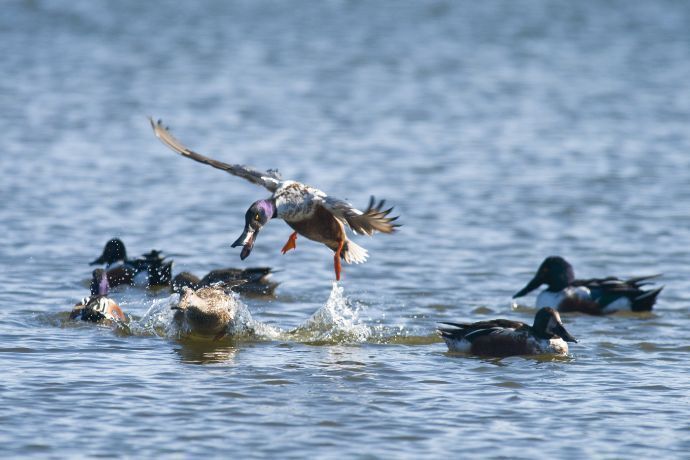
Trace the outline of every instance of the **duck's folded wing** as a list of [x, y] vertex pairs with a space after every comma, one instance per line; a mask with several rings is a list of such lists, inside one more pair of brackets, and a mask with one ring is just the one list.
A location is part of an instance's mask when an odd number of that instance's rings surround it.
[[366, 210], [362, 212], [354, 207], [346, 201], [328, 196], [321, 198], [323, 207], [329, 211], [337, 218], [349, 226], [355, 233], [372, 236], [375, 232], [389, 233], [393, 233], [400, 225], [392, 223], [399, 217], [388, 217], [393, 208], [383, 209], [385, 203], [384, 199], [377, 203], [372, 195], [370, 202]]
[[498, 319], [496, 320], [484, 321], [473, 323], [456, 323], [442, 322], [437, 329], [442, 337], [458, 339], [463, 339], [471, 342], [479, 337], [492, 334], [521, 329], [527, 327], [524, 323], [508, 320]]
[[155, 135], [167, 146], [174, 151], [181, 155], [201, 163], [206, 164], [234, 175], [245, 179], [253, 183], [264, 187], [273, 192], [277, 189], [281, 180], [277, 172], [272, 170], [267, 172], [261, 172], [243, 165], [232, 165], [204, 156], [189, 149], [177, 139], [169, 132], [168, 128], [163, 125], [162, 120], [154, 121], [151, 117], [149, 119]]
[[598, 298], [606, 294], [611, 294], [615, 297], [626, 296], [633, 298], [643, 292], [643, 287], [652, 283], [650, 281], [662, 275], [649, 275], [636, 277], [624, 280], [614, 277], [588, 279], [586, 280], [575, 280], [572, 286], [583, 286], [589, 289], [593, 298]]

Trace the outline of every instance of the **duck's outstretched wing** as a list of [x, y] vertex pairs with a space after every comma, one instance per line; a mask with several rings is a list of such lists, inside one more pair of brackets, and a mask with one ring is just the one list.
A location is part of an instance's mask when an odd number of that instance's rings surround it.
[[377, 205], [375, 199], [372, 195], [367, 209], [363, 212], [355, 208], [349, 202], [328, 196], [320, 198], [322, 206], [332, 213], [335, 217], [348, 225], [355, 233], [370, 236], [376, 232], [389, 233], [393, 233], [400, 225], [392, 223], [399, 217], [388, 217], [393, 208], [383, 209], [386, 200], [381, 200]]
[[273, 192], [277, 189], [281, 181], [280, 177], [276, 171], [261, 172], [243, 165], [233, 165], [218, 161], [195, 152], [189, 149], [177, 139], [169, 132], [168, 128], [163, 125], [162, 120], [155, 121], [149, 117], [150, 122], [155, 135], [168, 147], [181, 155], [201, 163], [206, 164], [234, 175], [245, 179], [253, 183], [264, 187]]

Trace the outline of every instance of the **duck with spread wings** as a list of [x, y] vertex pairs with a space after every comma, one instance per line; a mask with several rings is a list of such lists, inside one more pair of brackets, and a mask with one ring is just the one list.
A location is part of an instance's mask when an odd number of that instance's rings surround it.
[[296, 239], [298, 234], [325, 245], [334, 251], [334, 265], [336, 280], [341, 280], [341, 258], [347, 263], [364, 263], [369, 253], [346, 236], [345, 227], [349, 227], [354, 233], [370, 236], [377, 232], [386, 233], [393, 233], [399, 225], [393, 223], [398, 217], [388, 217], [393, 208], [385, 209], [383, 200], [377, 203], [372, 196], [366, 211], [360, 211], [347, 202], [330, 196], [320, 190], [295, 181], [283, 180], [276, 171], [270, 170], [264, 173], [242, 165], [234, 165], [215, 160], [190, 150], [172, 135], [160, 120], [156, 121], [150, 119], [155, 135], [167, 146], [180, 155], [211, 166], [247, 180], [268, 189], [272, 194], [269, 198], [256, 201], [250, 206], [245, 215], [245, 226], [243, 232], [231, 247], [243, 246], [240, 257], [243, 261], [251, 252], [259, 232], [264, 225], [272, 218], [282, 218], [294, 231], [282, 249], [283, 254], [296, 247]]

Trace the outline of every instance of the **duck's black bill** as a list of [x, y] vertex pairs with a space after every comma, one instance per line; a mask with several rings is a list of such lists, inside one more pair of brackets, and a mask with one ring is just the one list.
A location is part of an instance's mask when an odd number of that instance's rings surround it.
[[89, 265], [101, 265], [105, 263], [105, 253], [98, 258], [91, 262], [90, 263]]
[[535, 276], [522, 290], [513, 295], [513, 298], [521, 297], [529, 293], [539, 287], [543, 282], [539, 276]]
[[245, 227], [245, 229], [241, 236], [231, 245], [232, 247], [243, 246], [240, 256], [242, 260], [246, 259], [250, 254], [253, 248], [256, 237], [257, 232], [249, 227]]
[[562, 324], [559, 324], [554, 331], [557, 335], [567, 342], [572, 342], [577, 343], [577, 340], [566, 330]]

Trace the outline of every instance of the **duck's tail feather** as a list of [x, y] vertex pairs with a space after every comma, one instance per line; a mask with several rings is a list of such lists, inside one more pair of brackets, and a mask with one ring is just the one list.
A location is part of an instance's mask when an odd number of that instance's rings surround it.
[[660, 272], [659, 274], [650, 275], [634, 277], [628, 279], [624, 281], [626, 285], [627, 284], [638, 287], [650, 284], [650, 282], [648, 281], [658, 278], [662, 276]]
[[631, 310], [636, 312], [645, 311], [651, 311], [658, 295], [662, 291], [664, 286], [658, 288], [653, 290], [645, 291], [640, 295], [632, 300], [631, 306]]
[[368, 257], [368, 251], [352, 241], [348, 240], [343, 248], [342, 257], [346, 263], [351, 264], [353, 263], [356, 264], [364, 263]]

